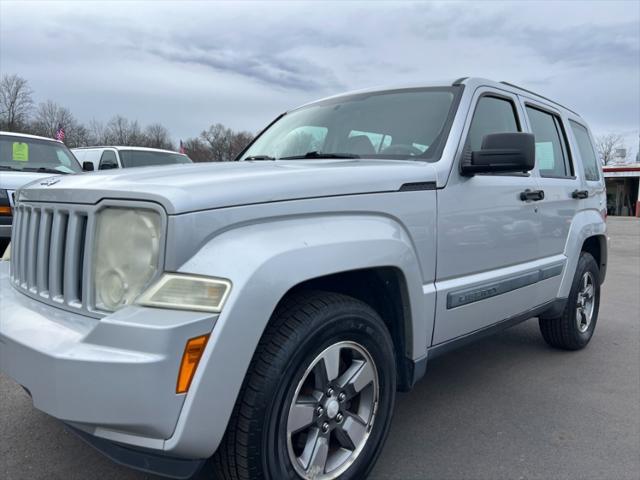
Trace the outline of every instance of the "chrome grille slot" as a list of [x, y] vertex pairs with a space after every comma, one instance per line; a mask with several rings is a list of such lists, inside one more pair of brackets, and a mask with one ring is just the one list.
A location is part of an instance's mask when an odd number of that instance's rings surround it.
[[42, 297], [49, 297], [49, 251], [51, 235], [52, 221], [52, 212], [47, 209], [41, 209], [41, 219], [39, 233], [37, 253], [37, 286], [36, 284], [37, 290]]
[[70, 308], [88, 310], [87, 290], [84, 286], [85, 256], [90, 249], [85, 245], [88, 240], [87, 228], [93, 212], [80, 206], [26, 204], [21, 202], [15, 210], [15, 228], [13, 234], [11, 275], [13, 283], [25, 293], [35, 296], [40, 300]]

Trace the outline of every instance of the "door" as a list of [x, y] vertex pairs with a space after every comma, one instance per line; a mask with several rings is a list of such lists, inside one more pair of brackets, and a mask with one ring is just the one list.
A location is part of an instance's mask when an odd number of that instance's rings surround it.
[[436, 321], [433, 338], [434, 345], [488, 326], [532, 308], [536, 305], [535, 284], [539, 277], [539, 221], [536, 202], [532, 196], [520, 198], [524, 191], [535, 192], [538, 188], [535, 171], [524, 174], [482, 174], [466, 177], [459, 174], [460, 157], [471, 150], [479, 150], [486, 134], [523, 131], [522, 110], [517, 97], [506, 92], [481, 89], [475, 95], [473, 114], [463, 133], [462, 144], [451, 175], [445, 188], [437, 191], [438, 214], [436, 288]]
[[569, 148], [568, 135], [568, 126], [560, 113], [552, 107], [524, 98], [524, 105], [529, 131], [535, 135], [536, 155], [536, 164], [539, 175], [537, 179], [539, 189], [544, 192], [544, 198], [537, 203], [540, 225], [540, 258], [548, 268], [559, 274], [550, 276], [540, 283], [538, 291], [542, 301], [551, 301], [557, 297], [561, 279], [561, 269], [552, 267], [556, 265], [563, 268], [566, 262], [565, 249], [573, 218], [584, 202], [579, 193], [585, 191], [576, 173], [573, 151]]

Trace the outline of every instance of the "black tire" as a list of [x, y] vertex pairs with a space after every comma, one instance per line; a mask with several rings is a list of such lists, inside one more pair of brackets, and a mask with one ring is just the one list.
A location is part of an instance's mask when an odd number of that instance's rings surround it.
[[[581, 252], [570, 293], [565, 307], [560, 316], [554, 317], [541, 316], [539, 320], [540, 331], [546, 343], [555, 348], [567, 350], [578, 350], [584, 348], [592, 338], [597, 322], [600, 299], [600, 274], [598, 265], [592, 255], [586, 252]], [[585, 331], [581, 331], [578, 325], [578, 315], [577, 310], [583, 278], [588, 272], [594, 280], [593, 285], [594, 290], [593, 309], [590, 322]]]
[[273, 316], [256, 350], [221, 445], [210, 461], [210, 466], [216, 480], [290, 480], [303, 478], [295, 470], [289, 455], [287, 439], [287, 418], [296, 390], [314, 359], [329, 347], [339, 342], [355, 342], [364, 347], [372, 359], [379, 384], [377, 412], [366, 443], [349, 468], [338, 477], [342, 480], [365, 479], [377, 460], [388, 433], [394, 406], [396, 386], [396, 374], [393, 342], [387, 328], [377, 313], [365, 303], [344, 295], [318, 291], [297, 293], [283, 301]]

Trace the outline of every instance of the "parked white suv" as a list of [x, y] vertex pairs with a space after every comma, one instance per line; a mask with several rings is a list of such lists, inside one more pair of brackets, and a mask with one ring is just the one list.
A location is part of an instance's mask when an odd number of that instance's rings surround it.
[[362, 91], [321, 100], [287, 112], [265, 129], [235, 161], [65, 177], [53, 185], [36, 183], [19, 190], [11, 266], [0, 263], [0, 369], [26, 388], [37, 408], [67, 423], [89, 442], [123, 464], [184, 479], [205, 465], [212, 477], [223, 480], [360, 480], [371, 471], [389, 430], [397, 390], [409, 390], [426, 373], [429, 360], [471, 340], [537, 316], [543, 338], [550, 346], [571, 351], [586, 347], [594, 333], [607, 262], [604, 180], [584, 119], [556, 102], [511, 85], [480, 79], [461, 79], [452, 83]]
[[157, 166], [177, 164], [192, 163], [187, 155], [168, 150], [142, 147], [122, 146], [110, 146], [106, 147], [82, 147], [72, 149], [73, 153], [84, 166], [86, 162], [92, 162], [94, 170], [101, 170], [150, 166]]

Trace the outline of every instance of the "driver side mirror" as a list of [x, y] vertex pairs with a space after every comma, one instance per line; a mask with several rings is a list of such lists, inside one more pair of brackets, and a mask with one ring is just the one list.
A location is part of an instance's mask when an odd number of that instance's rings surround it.
[[532, 170], [535, 165], [535, 137], [532, 133], [502, 133], [490, 134], [483, 137], [481, 149], [464, 153], [461, 163], [461, 171], [463, 175], [472, 175], [479, 173], [518, 172], [523, 173]]
[[94, 166], [93, 162], [89, 161], [84, 161], [82, 164], [82, 170], [88, 172], [94, 171]]

